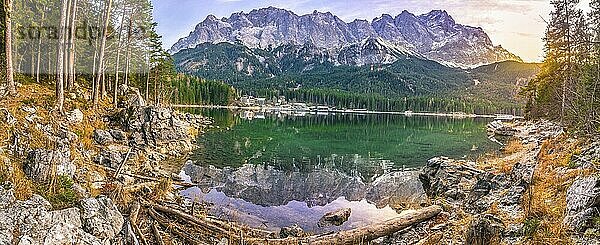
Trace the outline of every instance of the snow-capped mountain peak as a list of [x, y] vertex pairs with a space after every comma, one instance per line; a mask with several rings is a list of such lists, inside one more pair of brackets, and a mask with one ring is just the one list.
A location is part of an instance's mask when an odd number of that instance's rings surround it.
[[[384, 14], [370, 22], [365, 20], [356, 20], [348, 24], [330, 12], [323, 13], [318, 11], [300, 16], [288, 10], [271, 7], [245, 12], [234, 13], [228, 18], [219, 19], [211, 14], [192, 31], [189, 36], [181, 39], [168, 51], [173, 54], [183, 49], [192, 48], [201, 43], [240, 42], [250, 48], [270, 49], [284, 45], [303, 45], [309, 43], [321, 49], [327, 49], [343, 58], [354, 57], [371, 57], [357, 63], [387, 62], [394, 59], [385, 56], [397, 49], [398, 53], [418, 55], [444, 64], [461, 67], [471, 67], [506, 60], [520, 60], [520, 58], [499, 46], [494, 46], [486, 33], [480, 28], [458, 24], [445, 10], [434, 10], [428, 13], [417, 16], [405, 10], [395, 17], [389, 14]], [[356, 47], [362, 47], [364, 51], [357, 53]], [[355, 52], [347, 53], [350, 46]], [[372, 58], [377, 53], [382, 57]]]

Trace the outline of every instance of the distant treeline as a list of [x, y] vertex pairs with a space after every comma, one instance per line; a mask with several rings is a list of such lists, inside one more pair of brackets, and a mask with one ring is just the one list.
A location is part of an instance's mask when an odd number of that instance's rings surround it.
[[358, 93], [329, 89], [300, 89], [298, 90], [262, 90], [256, 93], [257, 96], [269, 98], [280, 96], [285, 96], [289, 101], [296, 102], [303, 102], [322, 105], [334, 106], [340, 109], [344, 108], [349, 109], [365, 109], [381, 111], [397, 111], [401, 112], [410, 110], [417, 112], [460, 112], [482, 114], [492, 114], [501, 113], [521, 115], [523, 112], [521, 106], [511, 103], [493, 102], [495, 103], [459, 98], [449, 98], [427, 96], [411, 97], [388, 98], [379, 94]]
[[219, 81], [205, 79], [189, 75], [179, 74], [172, 81], [172, 85], [175, 90], [175, 95], [172, 102], [177, 104], [192, 105], [228, 105], [233, 103], [238, 96], [236, 90], [229, 85]]

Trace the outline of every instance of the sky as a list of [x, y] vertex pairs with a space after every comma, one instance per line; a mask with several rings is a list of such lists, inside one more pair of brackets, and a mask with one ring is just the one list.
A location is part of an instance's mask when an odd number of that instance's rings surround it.
[[[187, 36], [197, 24], [204, 20], [210, 13], [218, 17], [228, 17], [233, 13], [272, 6], [290, 10], [299, 15], [311, 13], [315, 10], [322, 12], [330, 12], [347, 22], [357, 19], [365, 19], [370, 21], [384, 13], [395, 16], [406, 10], [417, 15], [436, 9], [446, 10], [458, 23], [471, 26], [482, 27], [490, 37], [494, 45], [500, 45], [519, 56], [526, 62], [538, 62], [543, 60], [543, 43], [542, 39], [546, 26], [544, 20], [548, 20], [551, 11], [550, 0], [282, 0], [152, 0], [154, 7], [154, 18], [158, 23], [158, 33], [163, 36], [164, 47], [168, 49], [180, 38]], [[589, 0], [582, 0], [579, 7], [588, 11]]]

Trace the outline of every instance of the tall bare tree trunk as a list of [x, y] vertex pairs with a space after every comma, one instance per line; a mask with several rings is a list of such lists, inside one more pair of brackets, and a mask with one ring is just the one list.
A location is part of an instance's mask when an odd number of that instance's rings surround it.
[[124, 82], [126, 86], [130, 86], [128, 84], [129, 73], [131, 52], [130, 51], [131, 40], [132, 30], [133, 20], [133, 16], [131, 16], [131, 17], [129, 20], [128, 32], [127, 36], [126, 55], [126, 65], [125, 76], [125, 80]]
[[65, 34], [66, 20], [68, 9], [68, 0], [62, 0], [61, 3], [60, 26], [58, 35], [59, 37], [59, 41], [57, 49], [57, 66], [56, 71], [57, 75], [56, 84], [56, 98], [57, 108], [62, 114], [64, 107], [64, 62], [65, 58], [64, 54], [65, 42]]
[[68, 68], [68, 73], [67, 90], [72, 90], [74, 85], [75, 77], [75, 63], [74, 65], [75, 59], [75, 28], [77, 9], [77, 4], [78, 0], [72, 0], [70, 25], [69, 28], [70, 33], [69, 34], [69, 46], [68, 65], [67, 70]]
[[94, 93], [93, 94], [93, 103], [96, 107], [98, 105], [100, 89], [100, 80], [104, 75], [104, 59], [106, 42], [108, 30], [108, 24], [110, 19], [110, 15], [112, 3], [112, 0], [108, 0], [107, 6], [105, 9], [104, 22], [100, 44], [98, 70], [95, 83], [96, 84]]
[[[38, 42], [37, 56], [36, 67], [36, 81], [39, 85], [40, 81], [40, 74], [41, 56], [41, 51], [42, 39], [40, 35]], [[42, 12], [41, 21], [41, 25], [42, 27], [45, 19], [45, 8]]]
[[113, 93], [113, 103], [115, 108], [117, 108], [117, 93], [119, 78], [119, 72], [120, 58], [121, 48], [122, 36], [123, 26], [125, 18], [126, 12], [126, 4], [124, 4], [122, 10], [122, 14], [121, 21], [118, 33], [119, 37], [117, 47], [117, 54], [115, 68], [115, 74], [116, 72], [115, 79]]
[[145, 95], [145, 99], [146, 103], [150, 102], [148, 101], [149, 97], [149, 90], [150, 74], [150, 62], [148, 62], [148, 69], [146, 83]]
[[6, 66], [6, 70], [7, 82], [9, 94], [13, 96], [17, 94], [13, 73], [12, 54], [12, 22], [11, 18], [12, 12], [12, 0], [4, 0], [5, 24], [5, 44]]

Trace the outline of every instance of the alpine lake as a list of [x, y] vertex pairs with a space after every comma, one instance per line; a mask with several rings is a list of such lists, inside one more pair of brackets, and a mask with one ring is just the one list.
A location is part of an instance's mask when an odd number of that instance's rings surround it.
[[[214, 118], [215, 122], [212, 128], [198, 138], [199, 148], [187, 159], [179, 174], [182, 179], [198, 184], [198, 186], [182, 190], [181, 194], [189, 201], [199, 203], [209, 207], [209, 214], [222, 219], [239, 222], [253, 227], [276, 231], [285, 226], [298, 225], [306, 232], [319, 233], [351, 229], [390, 219], [400, 214], [403, 210], [416, 207], [426, 199], [418, 176], [420, 167], [433, 157], [445, 156], [457, 159], [474, 160], [486, 153], [499, 150], [499, 145], [489, 140], [486, 134], [486, 125], [493, 119], [367, 114], [328, 114], [324, 115], [310, 114], [297, 115], [214, 109], [183, 109], [186, 111]], [[340, 226], [322, 227], [318, 225], [319, 220], [325, 213], [349, 207], [352, 211], [349, 220]]]

